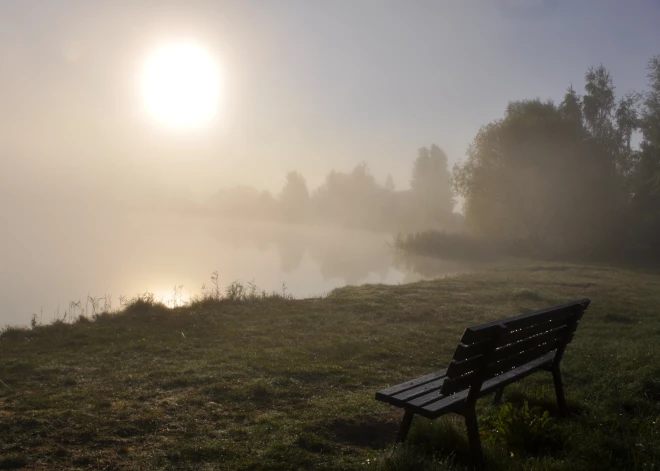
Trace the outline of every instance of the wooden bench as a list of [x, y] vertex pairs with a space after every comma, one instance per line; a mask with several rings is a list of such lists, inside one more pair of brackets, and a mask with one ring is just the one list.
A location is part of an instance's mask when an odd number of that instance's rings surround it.
[[589, 299], [582, 300], [476, 326], [466, 329], [447, 369], [393, 386], [376, 393], [376, 399], [401, 408], [405, 410], [397, 441], [404, 442], [415, 414], [431, 419], [453, 412], [464, 416], [466, 424], [471, 453], [476, 462], [482, 461], [482, 453], [475, 408], [476, 400], [495, 391], [495, 402], [499, 403], [505, 386], [521, 379], [537, 371], [548, 371], [552, 373], [560, 414], [565, 412], [565, 401], [560, 366], [566, 347], [571, 340], [581, 318], [590, 303]]

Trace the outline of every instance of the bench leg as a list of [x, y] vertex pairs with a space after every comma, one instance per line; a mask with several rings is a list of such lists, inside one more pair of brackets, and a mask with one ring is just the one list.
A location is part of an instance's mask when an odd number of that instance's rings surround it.
[[558, 408], [560, 415], [564, 415], [566, 411], [566, 405], [561, 374], [559, 367], [560, 366], [552, 367], [552, 372], [555, 389], [557, 400]]
[[493, 400], [493, 404], [496, 405], [500, 405], [502, 401], [502, 397], [504, 389], [504, 387], [498, 389]]
[[475, 464], [481, 464], [483, 459], [480, 438], [478, 424], [475, 410], [473, 407], [467, 409], [464, 413], [468, 436], [471, 455]]
[[396, 442], [401, 443], [405, 442], [409, 431], [411, 427], [414, 416], [414, 413], [408, 410], [406, 410], [402, 421], [400, 427]]

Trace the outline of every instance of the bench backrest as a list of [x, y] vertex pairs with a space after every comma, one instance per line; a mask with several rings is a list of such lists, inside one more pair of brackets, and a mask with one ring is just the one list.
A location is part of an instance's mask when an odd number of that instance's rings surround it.
[[588, 306], [591, 300], [582, 300], [476, 326], [466, 329], [447, 370], [447, 376], [441, 391], [443, 395], [453, 394], [467, 389], [474, 385], [480, 386], [482, 382], [509, 371], [539, 358], [555, 350], [562, 351], [571, 340], [584, 311]]

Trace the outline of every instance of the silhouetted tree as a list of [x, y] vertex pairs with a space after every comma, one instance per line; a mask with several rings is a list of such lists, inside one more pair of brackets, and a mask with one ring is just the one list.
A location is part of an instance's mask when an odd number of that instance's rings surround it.
[[448, 160], [446, 154], [437, 145], [433, 144], [430, 149], [423, 147], [418, 151], [418, 156], [413, 165], [411, 184], [412, 190], [420, 205], [431, 219], [441, 219], [444, 215], [453, 212], [453, 196], [451, 188], [451, 175], [448, 168]]
[[639, 126], [639, 115], [638, 104], [641, 99], [640, 93], [630, 92], [620, 99], [615, 115], [615, 132], [612, 149], [615, 155], [615, 161], [629, 197], [631, 197], [633, 192], [631, 179], [639, 158], [639, 153], [632, 148], [632, 137], [634, 132], [638, 130]]
[[308, 217], [310, 197], [308, 189], [305, 181], [301, 174], [292, 170], [287, 174], [285, 184], [279, 196], [279, 200], [284, 218], [288, 221], [303, 221]]
[[615, 225], [616, 191], [616, 176], [608, 168], [608, 161], [598, 157], [600, 147], [583, 138], [582, 125], [562, 107], [557, 108], [553, 103], [535, 99], [509, 103], [504, 118], [483, 127], [469, 148], [467, 161], [456, 166], [454, 172], [454, 185], [457, 193], [465, 198], [465, 211], [468, 224], [479, 234], [547, 253], [556, 253], [590, 249], [601, 242], [601, 234], [610, 234]]
[[643, 138], [640, 146], [639, 161], [636, 166], [633, 181], [633, 196], [632, 207], [635, 224], [634, 240], [645, 250], [654, 252], [656, 256], [660, 255], [660, 248], [658, 242], [660, 238], [660, 54], [650, 60], [648, 66], [648, 74], [650, 89], [644, 96], [642, 114], [639, 122]]
[[572, 85], [567, 90], [563, 100], [559, 107], [560, 112], [564, 118], [574, 123], [576, 129], [582, 126], [583, 117], [581, 100], [580, 96], [576, 93]]
[[602, 65], [596, 68], [590, 67], [585, 75], [586, 82], [585, 87], [585, 94], [583, 97], [583, 114], [586, 125], [594, 139], [598, 142], [603, 144], [608, 145], [613, 133], [612, 116], [616, 104], [614, 91], [614, 87], [611, 75], [607, 69]]

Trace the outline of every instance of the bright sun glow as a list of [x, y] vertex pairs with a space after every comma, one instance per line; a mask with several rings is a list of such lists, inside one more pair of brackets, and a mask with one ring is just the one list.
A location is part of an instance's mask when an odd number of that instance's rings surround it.
[[165, 124], [172, 127], [197, 127], [211, 120], [216, 114], [220, 100], [221, 79], [217, 65], [209, 53], [201, 47], [191, 42], [178, 42], [162, 46], [155, 50], [148, 58], [143, 71], [142, 80], [142, 92], [147, 108], [152, 115]]

